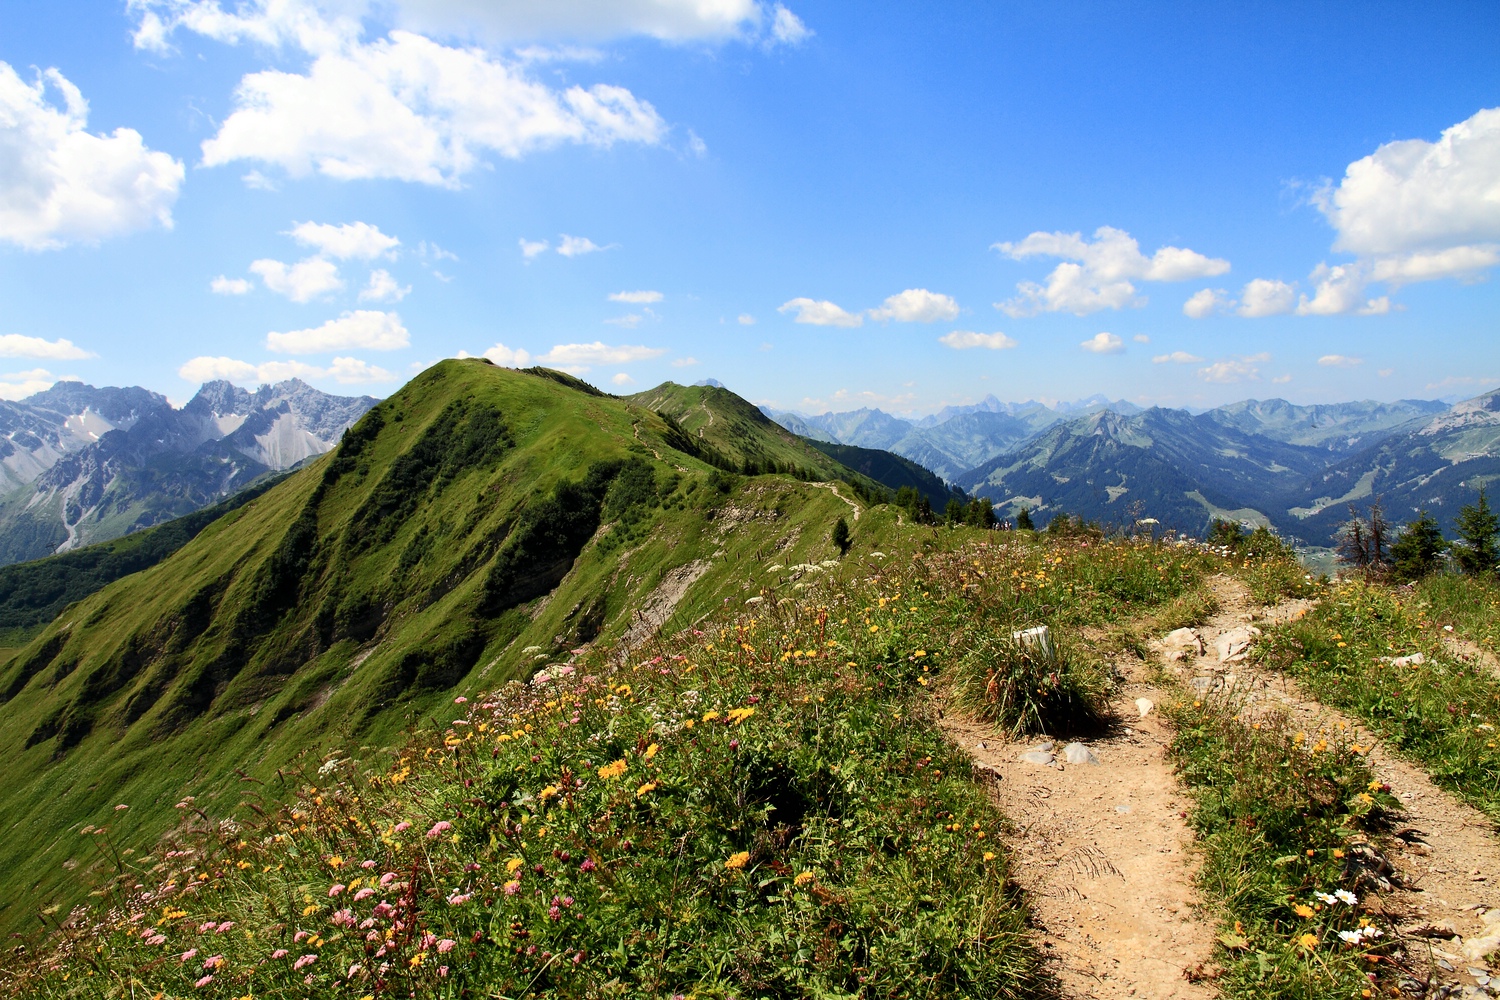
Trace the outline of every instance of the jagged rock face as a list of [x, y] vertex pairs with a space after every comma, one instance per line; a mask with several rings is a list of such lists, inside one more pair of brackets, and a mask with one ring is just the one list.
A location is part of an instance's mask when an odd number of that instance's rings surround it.
[[190, 512], [238, 490], [265, 472], [285, 470], [329, 450], [352, 424], [377, 402], [373, 397], [334, 397], [294, 379], [249, 392], [226, 381], [207, 382], [187, 405], [178, 410], [162, 395], [138, 388], [99, 388], [67, 381], [18, 403], [0, 402], [0, 490], [9, 495], [0, 504], [0, 563], [25, 560], [117, 536]]

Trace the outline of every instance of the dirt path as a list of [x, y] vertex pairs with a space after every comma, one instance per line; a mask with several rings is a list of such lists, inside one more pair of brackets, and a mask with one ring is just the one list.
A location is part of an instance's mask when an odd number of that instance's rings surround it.
[[[1212, 960], [1215, 933], [1212, 920], [1201, 912], [1192, 882], [1196, 866], [1185, 816], [1190, 805], [1164, 755], [1172, 733], [1154, 709], [1170, 693], [1153, 686], [1150, 666], [1132, 656], [1116, 662], [1124, 679], [1113, 706], [1122, 722], [1112, 731], [1086, 744], [1099, 763], [1063, 763], [1061, 744], [1049, 748], [1060, 759], [1046, 765], [1020, 759], [1039, 744], [998, 741], [989, 728], [949, 717], [943, 722], [951, 737], [984, 769], [1000, 775], [994, 794], [1015, 828], [1011, 839], [1015, 877], [1027, 892], [1044, 948], [1067, 995], [1082, 998], [1212, 998], [1216, 992], [1195, 978]], [[1240, 608], [1227, 607], [1198, 631], [1210, 645], [1223, 632], [1243, 625]], [[1301, 608], [1289, 604], [1275, 611], [1289, 617]], [[1141, 717], [1142, 698], [1154, 706]]]
[[1442, 639], [1450, 655], [1467, 664], [1476, 664], [1483, 667], [1496, 677], [1500, 677], [1500, 657], [1474, 642], [1446, 634]]
[[838, 498], [846, 503], [852, 509], [852, 520], [858, 521], [861, 513], [860, 508], [856, 502], [844, 496], [833, 483], [821, 482], [808, 482], [807, 485], [819, 488], [826, 488], [833, 492]]
[[[1408, 958], [1432, 978], [1435, 997], [1443, 987], [1465, 989], [1487, 978], [1488, 965], [1480, 960], [1484, 951], [1500, 945], [1500, 847], [1489, 819], [1436, 785], [1422, 769], [1392, 754], [1353, 718], [1319, 703], [1287, 677], [1238, 664], [1219, 665], [1210, 628], [1201, 630], [1209, 650], [1206, 656], [1182, 659], [1177, 665], [1186, 682], [1200, 689], [1227, 684], [1248, 692], [1248, 713], [1273, 705], [1286, 710], [1311, 732], [1321, 726], [1350, 725], [1361, 741], [1374, 747], [1367, 758], [1377, 778], [1389, 785], [1406, 810], [1387, 852], [1397, 874], [1394, 890], [1375, 902], [1408, 934]], [[1295, 603], [1268, 610], [1253, 605], [1242, 585], [1224, 577], [1213, 581], [1223, 609], [1219, 617], [1257, 624], [1283, 619], [1298, 609]]]

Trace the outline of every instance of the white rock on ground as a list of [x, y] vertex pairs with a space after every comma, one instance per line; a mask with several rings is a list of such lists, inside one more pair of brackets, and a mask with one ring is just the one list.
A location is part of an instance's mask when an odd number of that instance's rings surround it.
[[1087, 764], [1095, 766], [1100, 766], [1100, 759], [1094, 754], [1082, 743], [1074, 742], [1067, 745], [1064, 749], [1064, 759], [1071, 764]]
[[1167, 634], [1162, 641], [1163, 646], [1170, 650], [1181, 650], [1196, 655], [1203, 655], [1206, 650], [1202, 637], [1196, 629], [1185, 627], [1174, 630]]
[[1261, 635], [1261, 629], [1248, 625], [1228, 630], [1220, 634], [1215, 643], [1219, 663], [1229, 663], [1242, 661], [1256, 638]]

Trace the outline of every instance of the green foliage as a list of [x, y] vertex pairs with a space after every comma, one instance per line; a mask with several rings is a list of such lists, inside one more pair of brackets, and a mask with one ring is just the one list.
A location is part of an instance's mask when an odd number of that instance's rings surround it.
[[[1307, 616], [1268, 633], [1265, 654], [1270, 665], [1302, 679], [1321, 701], [1357, 715], [1395, 749], [1420, 763], [1441, 784], [1500, 822], [1500, 680], [1482, 666], [1455, 661], [1437, 635], [1441, 630], [1422, 606], [1400, 591], [1373, 584], [1347, 583], [1320, 602]], [[1391, 660], [1421, 652], [1424, 662], [1398, 665]]]
[[1374, 779], [1364, 758], [1370, 747], [1357, 745], [1348, 731], [1300, 732], [1281, 714], [1247, 715], [1244, 704], [1231, 697], [1168, 705], [1165, 710], [1177, 730], [1168, 753], [1196, 803], [1189, 819], [1201, 841], [1203, 861], [1198, 880], [1204, 895], [1221, 914], [1220, 959], [1226, 970], [1216, 983], [1226, 997], [1310, 1000], [1339, 995], [1357, 996], [1370, 985], [1368, 955], [1386, 954], [1393, 946], [1389, 927], [1374, 927], [1379, 936], [1371, 936], [1352, 901], [1372, 888], [1361, 875], [1367, 870], [1378, 871], [1378, 859], [1362, 844], [1400, 804]]
[[986, 628], [970, 644], [954, 669], [953, 690], [955, 703], [970, 714], [1015, 737], [1026, 734], [1075, 732], [1097, 726], [1105, 712], [1108, 675], [1103, 668], [1080, 658], [1077, 651], [1059, 649], [1057, 643], [1022, 643], [1006, 632]]
[[1433, 624], [1451, 626], [1458, 635], [1477, 643], [1495, 653], [1500, 653], [1500, 579], [1452, 574], [1435, 574], [1422, 579], [1415, 588], [1415, 597]]
[[1405, 526], [1391, 549], [1393, 575], [1396, 580], [1406, 582], [1418, 580], [1436, 571], [1441, 565], [1442, 553], [1449, 547], [1435, 519], [1425, 510], [1420, 513], [1418, 518]]
[[927, 497], [913, 487], [901, 487], [896, 492], [893, 503], [908, 515], [913, 523], [925, 525], [937, 524], [937, 518]]
[[1029, 531], [1034, 530], [1034, 524], [1031, 517], [1030, 509], [1026, 507], [1022, 507], [1017, 515], [1016, 524], [1016, 529]]
[[1494, 575], [1500, 568], [1500, 547], [1497, 543], [1497, 535], [1500, 531], [1500, 518], [1489, 507], [1485, 490], [1481, 489], [1476, 504], [1463, 506], [1456, 519], [1456, 528], [1459, 536], [1458, 543], [1453, 546], [1454, 557], [1463, 571], [1473, 575]]
[[944, 518], [945, 523], [951, 527], [964, 523], [964, 504], [955, 497], [949, 497], [945, 505]]
[[839, 550], [841, 555], [847, 554], [851, 544], [851, 537], [847, 522], [844, 517], [840, 516], [836, 520], [832, 529], [830, 540]]

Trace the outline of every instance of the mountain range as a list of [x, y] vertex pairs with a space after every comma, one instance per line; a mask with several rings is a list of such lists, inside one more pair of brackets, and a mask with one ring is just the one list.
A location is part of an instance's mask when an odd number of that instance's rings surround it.
[[949, 408], [916, 421], [869, 409], [813, 416], [772, 412], [782, 426], [820, 440], [886, 448], [930, 469], [961, 490], [993, 500], [1004, 515], [1015, 516], [1024, 506], [1043, 524], [1058, 511], [1115, 524], [1149, 516], [1165, 526], [1197, 534], [1215, 517], [1271, 526], [1293, 541], [1313, 547], [1330, 546], [1352, 503], [1364, 503], [1379, 495], [1398, 524], [1427, 508], [1450, 530], [1457, 511], [1500, 475], [1500, 394], [1498, 390], [1455, 405], [1427, 400], [1296, 405], [1280, 399], [1247, 400], [1204, 411], [1142, 407], [1097, 397], [1064, 406], [1001, 402], [991, 397], [976, 405]]
[[0, 401], [0, 564], [23, 561], [113, 538], [189, 513], [230, 495], [270, 472], [288, 469], [335, 446], [343, 432], [378, 401], [372, 397], [334, 397], [293, 379], [250, 392], [225, 381], [207, 382], [185, 406], [176, 408], [162, 395], [140, 388], [99, 388], [68, 380], [19, 402]]

